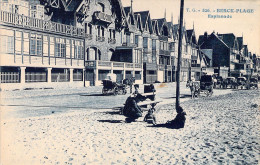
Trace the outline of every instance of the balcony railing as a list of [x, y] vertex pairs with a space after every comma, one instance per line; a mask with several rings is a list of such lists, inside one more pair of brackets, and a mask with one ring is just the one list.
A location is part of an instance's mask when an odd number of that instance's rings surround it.
[[159, 38], [158, 36], [159, 40], [168, 41], [168, 36], [159, 36]]
[[12, 26], [25, 28], [30, 29], [39, 30], [39, 31], [55, 33], [64, 35], [80, 37], [80, 38], [84, 38], [85, 36], [85, 34], [84, 29], [69, 25], [62, 24], [50, 21], [47, 21], [22, 15], [16, 14], [17, 13], [12, 13], [0, 10], [0, 24], [12, 25]]
[[0, 76], [1, 80], [0, 78], [0, 83], [19, 83], [20, 81], [20, 76], [19, 72], [0, 72]]
[[170, 51], [166, 50], [160, 50], [159, 53], [161, 55], [168, 55], [166, 56], [170, 55]]
[[45, 72], [38, 72], [40, 73], [34, 72], [26, 72], [25, 77], [25, 82], [47, 82], [47, 73]]
[[130, 47], [135, 47], [138, 46], [134, 43], [131, 43], [125, 42], [121, 45], [123, 46]]
[[98, 61], [98, 66], [110, 67], [111, 66], [111, 62], [109, 61]]
[[134, 67], [133, 63], [126, 63], [125, 66], [126, 64], [126, 68], [134, 68]]
[[96, 41], [103, 42], [105, 41], [105, 37], [101, 36], [96, 36]]
[[146, 49], [145, 47], [143, 52], [147, 54], [152, 54], [152, 50], [147, 48]]
[[116, 43], [116, 39], [108, 38], [108, 43], [111, 44], [115, 44]]
[[172, 70], [172, 65], [168, 65], [166, 66], [167, 70]]
[[200, 64], [191, 64], [191, 67], [200, 67]]
[[163, 64], [159, 64], [158, 66], [158, 70], [164, 70], [165, 69], [165, 65]]
[[112, 23], [112, 16], [104, 13], [100, 11], [98, 11], [94, 13], [94, 16], [96, 20], [101, 21], [108, 23]]
[[73, 81], [83, 81], [83, 74], [81, 73], [73, 73]]
[[142, 64], [135, 64], [135, 68], [142, 68]]
[[122, 68], [124, 67], [124, 63], [117, 62], [113, 62], [113, 67], [117, 67]]
[[95, 60], [97, 61], [86, 61], [86, 67], [89, 68], [95, 68], [102, 67], [100, 68], [104, 67], [108, 69], [115, 68], [124, 70], [122, 69], [126, 68], [131, 69], [135, 68], [138, 69], [142, 69], [142, 64], [136, 63], [130, 63], [120, 62], [104, 61], [99, 61]]
[[70, 75], [65, 73], [52, 73], [51, 76], [51, 81], [54, 82], [69, 82], [70, 81], [69, 77], [70, 79]]

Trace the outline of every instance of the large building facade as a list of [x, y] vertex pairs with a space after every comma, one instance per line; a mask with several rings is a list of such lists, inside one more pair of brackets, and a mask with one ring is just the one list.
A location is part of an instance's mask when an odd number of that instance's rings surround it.
[[85, 34], [83, 28], [78, 28], [74, 26], [54, 22], [47, 18], [44, 13], [44, 6], [37, 1], [13, 1], [1, 1], [0, 4], [1, 8], [0, 15], [0, 39], [1, 45], [0, 49], [1, 53], [1, 88], [15, 87], [16, 88], [46, 88], [60, 86], [83, 86], [84, 84], [84, 42]]
[[[110, 73], [114, 73], [118, 82], [122, 82], [123, 79], [134, 77], [137, 84], [160, 82], [174, 82], [176, 78], [176, 70], [178, 54], [179, 24], [173, 24], [173, 17], [171, 22], [167, 22], [166, 18], [155, 19], [151, 19], [149, 11], [144, 11], [134, 12], [132, 7], [123, 7], [120, 0], [26, 0], [0, 0], [0, 23], [1, 61], [0, 65], [1, 71], [1, 89], [12, 87], [24, 89], [25, 88], [31, 88], [75, 87], [79, 86], [101, 85], [102, 81]], [[214, 67], [218, 67], [214, 52], [210, 43], [215, 44], [220, 38], [231, 37], [228, 35], [215, 35], [218, 40], [214, 43], [210, 40], [213, 36], [203, 37], [208, 41], [200, 40], [197, 42], [194, 28], [187, 31], [184, 25], [183, 30], [181, 70], [181, 81], [186, 81], [189, 79], [199, 80], [203, 70], [209, 66]], [[235, 38], [232, 47], [225, 43], [224, 39], [219, 42], [223, 45], [220, 49], [233, 56], [228, 57], [224, 56], [222, 60], [224, 60], [220, 67], [226, 66], [235, 74], [237, 68], [241, 68], [242, 72], [248, 72], [257, 69], [252, 66], [255, 62], [250, 61], [251, 56], [247, 49], [247, 46], [242, 43], [243, 38]], [[240, 43], [244, 47], [239, 47]]]

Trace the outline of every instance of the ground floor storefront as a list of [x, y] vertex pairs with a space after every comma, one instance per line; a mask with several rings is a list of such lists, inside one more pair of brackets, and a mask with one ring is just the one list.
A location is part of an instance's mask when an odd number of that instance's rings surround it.
[[97, 86], [102, 85], [102, 80], [106, 79], [107, 75], [111, 73], [115, 74], [116, 76], [116, 82], [121, 83], [125, 79], [135, 78], [135, 83], [138, 84], [143, 84], [142, 64], [128, 63], [119, 62], [105, 61], [87, 61], [86, 64], [86, 73], [85, 78], [86, 84], [90, 85], [91, 86]]
[[1, 90], [10, 89], [16, 89], [39, 88], [48, 88], [67, 87], [71, 87], [84, 86], [84, 69], [82, 68], [57, 68], [35, 67], [27, 67], [5, 66], [1, 66], [0, 69], [0, 73], [1, 77], [0, 81], [1, 85]]

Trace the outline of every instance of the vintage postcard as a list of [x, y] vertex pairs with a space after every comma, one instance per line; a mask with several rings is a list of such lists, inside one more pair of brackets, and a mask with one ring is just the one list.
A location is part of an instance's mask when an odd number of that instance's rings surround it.
[[0, 0], [0, 155], [0, 165], [38, 165], [45, 164], [100, 165], [117, 164], [121, 165], [170, 164], [259, 164], [260, 139], [259, 132], [259, 114], [260, 46], [260, 0], [254, 0], [53, 0]]

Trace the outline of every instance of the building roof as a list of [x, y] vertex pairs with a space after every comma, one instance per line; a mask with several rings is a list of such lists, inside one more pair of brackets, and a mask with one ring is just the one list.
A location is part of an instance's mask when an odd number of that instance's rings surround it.
[[131, 7], [124, 7], [125, 14], [128, 15], [130, 13], [131, 9]]
[[189, 40], [192, 36], [194, 30], [192, 29], [188, 30], [187, 31], [187, 36]]
[[191, 30], [186, 30], [188, 41], [189, 42], [195, 44], [197, 44], [197, 42], [195, 34], [195, 30], [193, 29], [189, 29]]
[[[214, 39], [215, 38], [226, 47], [229, 48], [229, 46], [220, 38], [219, 37], [219, 36], [214, 33], [216, 32], [212, 32], [211, 35], [207, 35], [206, 31], [205, 34], [200, 36], [200, 40], [201, 38], [200, 42], [202, 42], [201, 45], [202, 49], [206, 48], [205, 49], [209, 48], [209, 46], [210, 45], [207, 45], [209, 41]], [[212, 48], [212, 46], [210, 46], [211, 50]], [[204, 39], [201, 39], [202, 38]]]
[[160, 32], [163, 26], [166, 21], [166, 19], [165, 18], [161, 18], [159, 19], [153, 19], [156, 20], [158, 23], [159, 30]]
[[239, 46], [239, 50], [241, 50], [243, 47], [243, 37], [237, 37], [238, 42]]
[[84, 0], [71, 0], [73, 1], [68, 1], [66, 5], [66, 8], [70, 11], [76, 11], [81, 4], [84, 3]]
[[140, 14], [141, 18], [141, 20], [143, 28], [145, 27], [146, 23], [147, 19], [148, 21], [149, 11], [139, 11], [141, 12], [136, 12], [133, 14]]
[[204, 35], [200, 35], [198, 41], [198, 45], [202, 45], [204, 41]]
[[236, 38], [234, 34], [232, 33], [228, 33], [226, 34], [218, 34], [218, 37], [223, 40], [223, 43], [224, 41], [227, 46], [228, 44], [228, 47], [233, 48], [235, 44], [236, 40]]

